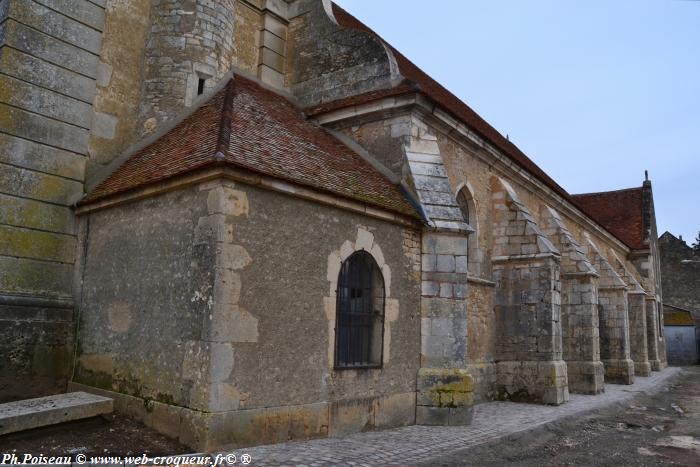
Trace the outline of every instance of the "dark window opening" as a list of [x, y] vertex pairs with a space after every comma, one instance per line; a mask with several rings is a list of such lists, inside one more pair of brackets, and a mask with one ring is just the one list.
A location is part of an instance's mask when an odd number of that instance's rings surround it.
[[376, 368], [381, 366], [383, 345], [384, 311], [384, 284], [382, 274], [373, 257], [365, 251], [360, 251], [353, 254], [343, 262], [338, 280], [335, 358], [336, 369], [359, 368]]
[[197, 95], [199, 95], [203, 94], [205, 85], [206, 79], [202, 78], [199, 78], [198, 82]]
[[462, 188], [457, 195], [457, 202], [463, 214], [464, 220], [467, 224], [470, 224], [470, 213], [469, 204], [471, 200], [471, 197], [466, 188]]

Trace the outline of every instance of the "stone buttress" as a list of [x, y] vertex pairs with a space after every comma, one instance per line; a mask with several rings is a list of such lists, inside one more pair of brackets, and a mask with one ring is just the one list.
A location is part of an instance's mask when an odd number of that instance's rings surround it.
[[569, 387], [570, 392], [589, 394], [596, 394], [604, 391], [604, 368], [600, 358], [598, 303], [598, 273], [586, 256], [584, 250], [568, 229], [557, 212], [549, 206], [543, 208], [544, 230], [561, 253], [561, 285], [563, 357], [567, 364]]
[[568, 401], [569, 395], [566, 363], [562, 358], [562, 336], [560, 290], [560, 253], [544, 234], [510, 185], [500, 178], [492, 177], [492, 185], [494, 245], [492, 258], [495, 287], [495, 310], [497, 334], [497, 390], [501, 398], [524, 401], [533, 401], [557, 405]]
[[628, 291], [628, 311], [630, 343], [630, 351], [631, 357], [634, 362], [634, 373], [638, 376], [649, 376], [651, 372], [651, 366], [648, 359], [647, 326], [646, 317], [646, 309], [645, 304], [646, 292], [635, 278], [622, 260], [613, 252], [613, 264], [620, 276], [627, 285]]
[[421, 367], [418, 372], [416, 423], [430, 425], [465, 425], [471, 422], [473, 411], [473, 380], [467, 369], [467, 268], [468, 234], [473, 230], [464, 221], [445, 171], [436, 138], [422, 123], [414, 119], [404, 140], [404, 150], [412, 181], [429, 226], [425, 228], [422, 237], [421, 357]]
[[630, 350], [627, 285], [619, 275], [587, 233], [584, 235], [589, 257], [600, 274], [599, 285], [599, 310], [601, 359], [605, 367], [605, 381], [622, 384], [634, 384], [634, 364], [630, 357]]
[[652, 372], [653, 371], [659, 371], [665, 367], [662, 363], [660, 356], [660, 347], [659, 343], [660, 339], [659, 334], [659, 328], [658, 303], [653, 295], [647, 295], [645, 298], [645, 311], [647, 327], [647, 337], [648, 357]]

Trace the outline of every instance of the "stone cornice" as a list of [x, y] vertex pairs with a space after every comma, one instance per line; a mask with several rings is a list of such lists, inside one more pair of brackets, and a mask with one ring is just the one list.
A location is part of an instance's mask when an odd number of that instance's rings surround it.
[[77, 207], [76, 214], [81, 215], [159, 195], [217, 179], [227, 179], [285, 194], [290, 196], [307, 200], [353, 212], [400, 225], [417, 228], [422, 226], [421, 222], [416, 219], [356, 201], [331, 194], [318, 191], [299, 185], [241, 169], [229, 167], [215, 167], [166, 180], [134, 190], [116, 195]]

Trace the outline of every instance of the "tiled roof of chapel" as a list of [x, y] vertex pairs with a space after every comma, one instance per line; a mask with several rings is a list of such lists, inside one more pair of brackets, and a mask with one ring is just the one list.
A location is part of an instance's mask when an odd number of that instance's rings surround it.
[[633, 249], [644, 249], [649, 247], [644, 241], [643, 210], [643, 187], [633, 188], [613, 191], [572, 195], [574, 200], [585, 213], [604, 227], [628, 246]]
[[203, 105], [157, 140], [133, 154], [83, 199], [79, 205], [146, 186], [197, 170], [218, 166], [232, 166], [309, 187], [321, 191], [416, 218], [418, 214], [406, 199], [399, 186], [374, 168], [360, 156], [324, 129], [307, 120], [301, 111], [281, 95], [274, 92], [249, 79], [237, 75]]

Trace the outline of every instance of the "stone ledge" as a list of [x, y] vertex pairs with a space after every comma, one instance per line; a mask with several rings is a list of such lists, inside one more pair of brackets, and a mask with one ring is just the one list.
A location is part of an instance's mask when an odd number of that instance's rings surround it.
[[68, 393], [0, 404], [0, 435], [91, 417], [112, 412], [113, 408], [113, 399], [84, 392], [72, 392]]

